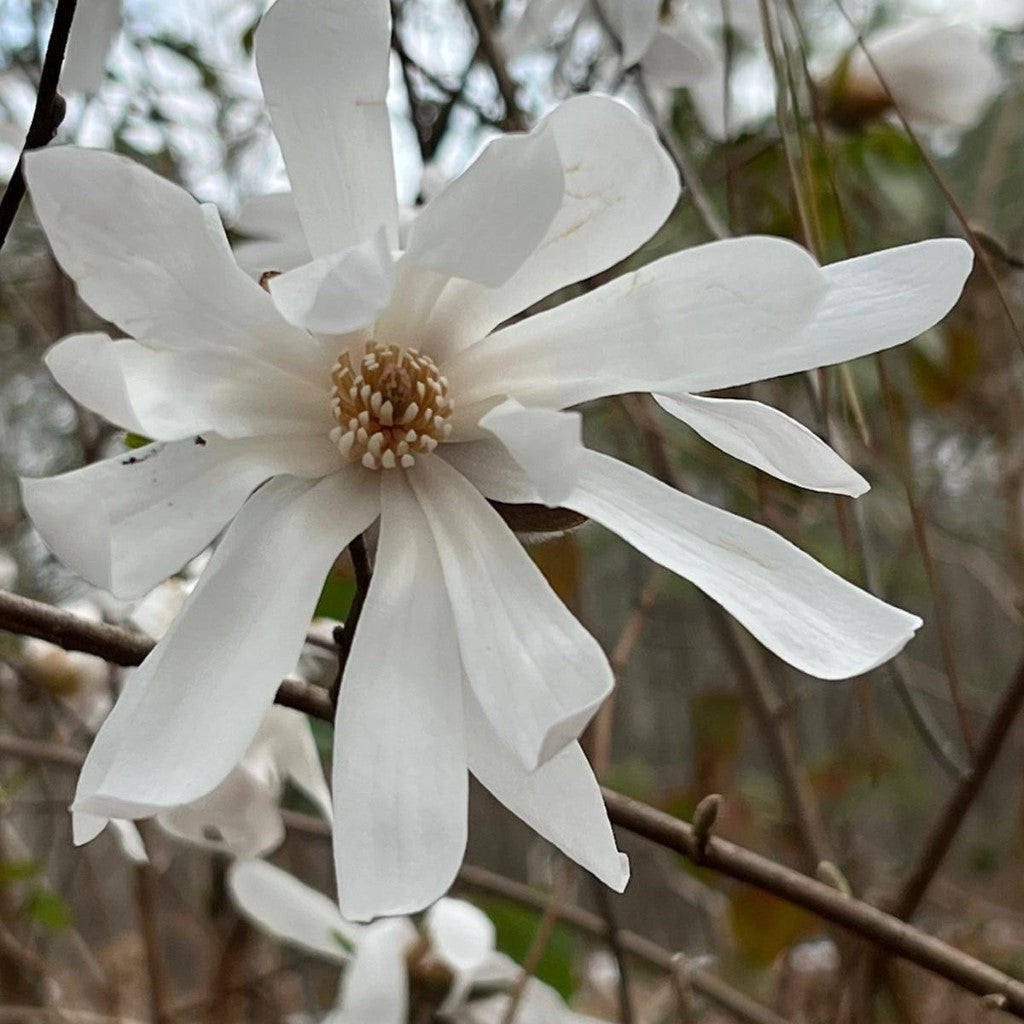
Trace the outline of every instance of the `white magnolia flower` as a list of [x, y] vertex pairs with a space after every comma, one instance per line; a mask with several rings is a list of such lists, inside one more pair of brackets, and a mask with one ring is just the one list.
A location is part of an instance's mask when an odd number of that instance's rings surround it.
[[18, 577], [19, 572], [17, 562], [11, 555], [0, 549], [0, 589], [7, 590], [13, 589]]
[[[142, 817], [201, 798], [223, 780], [250, 743], [283, 675], [293, 667], [327, 570], [346, 543], [380, 520], [375, 572], [341, 686], [332, 762], [340, 909], [353, 920], [419, 910], [443, 894], [455, 876], [466, 842], [467, 767], [497, 798], [573, 859], [618, 890], [627, 880], [593, 775], [575, 740], [613, 685], [606, 656], [556, 596], [488, 499], [556, 501], [613, 529], [647, 555], [697, 584], [791, 665], [825, 679], [859, 675], [898, 652], [921, 622], [844, 581], [771, 531], [710, 507], [579, 443], [579, 415], [558, 410], [604, 396], [650, 390], [671, 398], [709, 431], [743, 433], [742, 423], [717, 427], [731, 407], [685, 396], [853, 358], [909, 339], [935, 323], [954, 303], [972, 263], [961, 240], [934, 240], [820, 268], [806, 251], [782, 238], [746, 237], [678, 252], [538, 316], [499, 326], [554, 291], [613, 266], [653, 235], [679, 197], [677, 174], [649, 128], [616, 100], [583, 95], [559, 107], [530, 134], [495, 138], [469, 169], [418, 214], [401, 254], [386, 99], [390, 29], [386, 2], [278, 0], [256, 35], [257, 62], [313, 261], [259, 286], [236, 265], [218, 218], [173, 185], [114, 155], [64, 147], [30, 153], [26, 172], [36, 211], [57, 257], [87, 303], [131, 338], [76, 334], [47, 353], [53, 375], [82, 404], [157, 443], [54, 479], [24, 481], [24, 504], [53, 550], [77, 572], [119, 594], [143, 593], [227, 528], [210, 564], [174, 626], [132, 678], [97, 738], [80, 779], [75, 809], [100, 817]], [[810, 434], [777, 412], [745, 409], [777, 427], [732, 448], [804, 483], [857, 491], [864, 483]]]
[[884, 28], [865, 37], [864, 48], [857, 46], [825, 87], [833, 114], [846, 123], [857, 123], [890, 110], [891, 102], [879, 74], [907, 121], [925, 128], [942, 127], [966, 129], [977, 123], [1002, 86], [1002, 75], [988, 48], [986, 34], [974, 24], [949, 22], [936, 18], [921, 18], [901, 25]]
[[121, 26], [122, 18], [122, 0], [79, 0], [73, 20], [61, 76], [61, 86], [64, 91], [92, 94], [98, 91], [103, 82], [108, 55]]
[[[437, 1016], [462, 1024], [499, 1024], [508, 1008], [508, 994], [480, 995], [482, 990], [508, 989], [516, 980], [521, 970], [511, 959], [495, 950], [495, 926], [483, 912], [468, 902], [444, 897], [429, 908], [422, 920], [422, 934], [409, 918], [389, 918], [362, 927], [343, 918], [334, 902], [280, 869], [260, 860], [235, 863], [229, 870], [226, 883], [238, 909], [258, 927], [276, 938], [345, 967], [336, 1006], [322, 1024], [404, 1024], [409, 1018], [410, 979], [423, 991], [437, 991]], [[515, 1018], [525, 1024], [587, 1024], [591, 1019], [572, 1013], [555, 991], [534, 979], [527, 987]]]

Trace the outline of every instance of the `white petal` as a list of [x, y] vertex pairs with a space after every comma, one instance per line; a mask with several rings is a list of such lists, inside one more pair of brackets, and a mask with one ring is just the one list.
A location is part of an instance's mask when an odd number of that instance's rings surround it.
[[269, 754], [277, 770], [289, 779], [315, 804], [322, 815], [329, 823], [333, 817], [331, 795], [327, 784], [319, 754], [307, 716], [291, 708], [275, 706], [270, 709], [264, 723], [264, 732], [269, 738]]
[[243, 237], [233, 245], [234, 255], [240, 267], [250, 276], [259, 282], [266, 271], [286, 272], [311, 261], [311, 257], [292, 194], [288, 192], [255, 196], [243, 202], [233, 226], [236, 233]]
[[233, 863], [227, 873], [227, 885], [236, 906], [254, 925], [276, 938], [337, 963], [346, 962], [347, 956], [336, 936], [340, 935], [348, 943], [358, 946], [363, 936], [363, 929], [342, 917], [334, 901], [306, 885], [290, 874], [264, 861], [250, 860]]
[[618, 851], [597, 781], [578, 743], [572, 743], [536, 771], [527, 772], [505, 747], [475, 700], [466, 700], [467, 726], [467, 746], [470, 771], [500, 802], [566, 855], [616, 891], [624, 890], [629, 877], [628, 859]]
[[828, 289], [810, 321], [801, 330], [770, 345], [753, 343], [736, 352], [732, 367], [717, 361], [687, 374], [681, 389], [689, 392], [736, 386], [758, 380], [838, 363], [892, 347], [917, 336], [941, 320], [955, 304], [972, 267], [973, 253], [969, 245], [960, 239], [932, 239], [830, 264], [821, 269]]
[[720, 71], [720, 60], [718, 49], [696, 22], [676, 5], [666, 20], [662, 20], [649, 48], [643, 57], [642, 66], [645, 80], [652, 85], [667, 88], [684, 87]]
[[408, 971], [406, 959], [407, 950], [416, 940], [416, 933], [409, 920], [398, 918], [374, 923], [363, 930], [357, 955], [346, 971], [342, 983], [340, 1003], [344, 1024], [406, 1024], [408, 1016]]
[[[516, 1024], [607, 1024], [597, 1019], [573, 1012], [556, 991], [535, 978], [529, 978], [515, 1014]], [[510, 997], [506, 995], [497, 995], [489, 999], [472, 1003], [465, 1011], [461, 1024], [501, 1024], [507, 1013]]]
[[[939, 19], [922, 17], [911, 22], [872, 33], [864, 42], [897, 104], [908, 119], [927, 125], [944, 125], [966, 128], [977, 122], [1002, 85], [1002, 77], [997, 64], [988, 50], [986, 35], [975, 25], [964, 23], [950, 24]], [[846, 74], [852, 79], [862, 79], [875, 84], [879, 79], [863, 50], [858, 46], [851, 56]]]
[[484, 912], [467, 901], [443, 898], [428, 910], [424, 920], [424, 927], [433, 951], [454, 975], [453, 982], [438, 1012], [439, 1016], [446, 1016], [463, 1003], [476, 979], [476, 972], [489, 965], [494, 953], [496, 934], [495, 925]]
[[335, 448], [326, 437], [262, 438], [229, 441], [213, 435], [174, 443], [150, 445], [56, 477], [22, 481], [22, 502], [46, 544], [63, 563], [90, 582], [125, 599], [138, 598], [179, 569], [218, 535], [254, 489], [270, 477], [282, 473], [313, 478], [329, 473], [341, 464]]
[[629, 67], [639, 62], [652, 43], [658, 26], [658, 17], [661, 0], [597, 0], [598, 6], [622, 53], [623, 67]]
[[270, 292], [279, 311], [290, 323], [316, 333], [327, 334], [344, 334], [368, 326], [388, 303], [394, 285], [394, 269], [385, 233], [382, 227], [376, 234], [361, 244], [329, 256], [323, 256], [272, 279], [269, 283]]
[[436, 544], [456, 624], [463, 665], [472, 688], [497, 733], [529, 770], [537, 768], [578, 736], [613, 686], [612, 672], [599, 645], [565, 607], [501, 518], [468, 481], [441, 459], [423, 460], [409, 477], [422, 504]]
[[47, 350], [44, 361], [57, 383], [80, 404], [98, 414], [113, 424], [131, 432], [142, 434], [143, 430], [130, 401], [114, 342], [108, 335], [100, 333], [84, 333], [67, 336]]
[[[430, 322], [426, 326], [424, 344], [428, 351], [455, 350], [478, 341], [500, 323], [561, 288], [601, 272], [630, 255], [659, 229], [673, 208], [679, 195], [679, 180], [673, 164], [658, 141], [653, 129], [623, 104], [606, 96], [582, 95], [560, 104], [544, 120], [556, 140], [565, 186], [560, 208], [542, 242], [517, 272], [496, 291], [469, 282], [453, 281], [446, 289]], [[502, 239], [482, 230], [480, 235], [500, 247]]]
[[103, 82], [108, 55], [121, 26], [122, 13], [120, 0], [80, 0], [73, 19], [60, 79], [61, 88], [65, 92], [97, 93]]
[[137, 865], [143, 865], [149, 863], [149, 858], [144, 844], [138, 829], [132, 822], [113, 819], [109, 823], [115, 839], [119, 847], [128, 860]]
[[843, 679], [865, 673], [898, 653], [921, 625], [921, 620], [870, 595], [835, 574], [772, 531], [694, 499], [625, 464], [595, 452], [588, 452], [581, 485], [565, 504], [599, 522], [622, 537], [648, 557], [697, 585], [741, 622], [766, 647], [801, 671], [823, 679]]
[[778, 478], [801, 487], [832, 493], [859, 496], [869, 489], [868, 482], [821, 439], [802, 424], [776, 409], [754, 401], [711, 398], [679, 394], [670, 397], [656, 395], [655, 399], [666, 412], [692, 427], [700, 436], [726, 453]]
[[156, 347], [176, 349], [234, 349], [277, 367], [315, 377], [323, 361], [316, 345], [305, 333], [287, 324], [277, 313], [269, 296], [237, 266], [218, 217], [199, 205], [179, 187], [128, 159], [109, 153], [63, 146], [40, 149], [26, 155], [25, 171], [35, 210], [59, 263], [76, 283], [82, 299], [104, 318], [118, 325], [129, 335]]
[[[132, 341], [114, 341], [110, 347], [110, 356], [116, 362], [137, 423], [145, 436], [169, 442], [200, 433], [215, 432], [227, 437], [249, 437], [263, 435], [328, 433], [334, 423], [330, 410], [329, 370], [326, 366], [314, 382], [227, 349], [185, 352], [155, 350]], [[61, 382], [74, 397], [77, 391], [66, 380]]]
[[141, 817], [200, 798], [218, 785], [247, 750], [283, 676], [294, 667], [326, 573], [339, 551], [377, 516], [380, 496], [370, 475], [355, 468], [312, 484], [282, 476], [269, 481], [248, 500], [225, 535], [190, 599], [166, 636], [129, 679], [122, 694], [94, 741], [79, 781], [74, 809], [108, 817]]
[[488, 499], [509, 503], [535, 503], [540, 499], [535, 487], [502, 443], [489, 438], [475, 441], [442, 445], [437, 452]]
[[466, 843], [468, 787], [462, 721], [461, 669], [452, 615], [445, 596], [441, 571], [427, 525], [402, 472], [383, 475], [380, 538], [375, 571], [342, 683], [334, 739], [333, 791], [336, 820], [335, 850], [340, 906], [354, 921], [421, 910], [447, 891], [460, 865]]
[[389, 82], [390, 22], [388, 5], [360, 0], [278, 0], [262, 19], [255, 42], [257, 64], [275, 133], [281, 146], [302, 224], [313, 256], [325, 256], [360, 244], [385, 224], [389, 246], [398, 248], [397, 203], [389, 117], [385, 101]]
[[546, 409], [527, 409], [513, 399], [508, 399], [481, 418], [480, 426], [492, 433], [505, 447], [530, 479], [544, 503], [551, 507], [558, 507], [576, 485], [582, 465], [582, 416], [574, 411], [569, 413]]
[[456, 357], [444, 370], [460, 403], [453, 419], [458, 431], [473, 431], [477, 419], [498, 396], [510, 395], [525, 404], [561, 408], [599, 397], [633, 391], [668, 391], [674, 382], [731, 372], [755, 355], [774, 352], [808, 321], [826, 289], [823, 272], [804, 249], [787, 240], [754, 236], [712, 243], [673, 254], [562, 305], [501, 330]]
[[279, 847], [284, 840], [285, 830], [279, 807], [280, 784], [270, 785], [240, 767], [233, 770], [212, 792], [188, 804], [161, 812], [156, 819], [159, 825], [172, 836], [186, 842], [242, 859], [262, 856]]
[[437, 272], [473, 281], [494, 289], [504, 284], [539, 246], [560, 207], [565, 185], [558, 146], [550, 121], [544, 121], [529, 134], [500, 136], [491, 140], [473, 164], [420, 211], [411, 227], [407, 252], [415, 261]]

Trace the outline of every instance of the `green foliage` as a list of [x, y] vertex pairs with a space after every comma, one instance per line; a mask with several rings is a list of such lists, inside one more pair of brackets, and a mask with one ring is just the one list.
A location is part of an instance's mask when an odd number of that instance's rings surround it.
[[32, 891], [24, 907], [25, 913], [38, 925], [48, 931], [60, 931], [70, 927], [72, 920], [72, 910], [60, 895], [48, 887], [39, 887]]

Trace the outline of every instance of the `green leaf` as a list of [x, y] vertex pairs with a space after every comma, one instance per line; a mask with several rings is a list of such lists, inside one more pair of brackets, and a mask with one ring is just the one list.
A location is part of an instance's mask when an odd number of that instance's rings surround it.
[[356, 587], [354, 579], [336, 576], [332, 574], [326, 581], [314, 613], [316, 617], [325, 617], [345, 621], [355, 593]]
[[132, 432], [128, 432], [125, 436], [124, 441], [125, 445], [128, 449], [133, 450], [140, 448], [152, 443], [151, 439], [145, 437], [141, 435]]
[[41, 887], [35, 890], [30, 896], [24, 908], [29, 917], [37, 924], [49, 931], [59, 931], [68, 928], [72, 922], [72, 913], [69, 906], [58, 893], [48, 888]]
[[10, 860], [0, 863], [0, 885], [32, 878], [40, 872], [41, 866], [38, 861], [30, 859], [20, 859], [18, 860]]
[[[507, 901], [489, 900], [479, 904], [495, 924], [497, 935], [496, 948], [521, 964], [530, 949], [542, 916], [540, 912]], [[567, 1001], [571, 999], [574, 989], [573, 967], [575, 940], [572, 930], [559, 923], [553, 931], [545, 952], [536, 970], [536, 977], [558, 991]]]

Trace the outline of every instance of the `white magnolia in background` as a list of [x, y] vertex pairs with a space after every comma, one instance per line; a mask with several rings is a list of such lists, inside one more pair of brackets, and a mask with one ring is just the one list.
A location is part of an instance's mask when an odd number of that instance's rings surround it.
[[89, 94], [97, 93], [103, 83], [108, 56], [121, 27], [122, 15], [122, 0], [78, 0], [69, 38], [61, 78], [62, 91]]
[[[509, 1005], [508, 991], [522, 971], [511, 959], [495, 950], [495, 926], [481, 910], [467, 902], [446, 897], [428, 908], [419, 931], [409, 918], [390, 918], [362, 927], [343, 918], [334, 902], [287, 873], [261, 860], [233, 864], [226, 879], [234, 904], [252, 923], [274, 937], [345, 968], [335, 1009], [325, 1017], [322, 1024], [407, 1024], [411, 978], [421, 988], [438, 989], [437, 1015], [458, 1024], [501, 1024]], [[514, 1018], [522, 1024], [598, 1024], [594, 1019], [573, 1013], [554, 990], [532, 978], [526, 987]]]
[[75, 571], [122, 596], [143, 593], [227, 529], [185, 610], [130, 681], [96, 739], [80, 779], [74, 810], [102, 818], [147, 816], [203, 797], [222, 781], [248, 748], [283, 676], [294, 664], [327, 571], [347, 542], [379, 521], [375, 572], [341, 686], [333, 763], [336, 864], [342, 913], [357, 920], [423, 909], [451, 885], [466, 845], [468, 772], [564, 853], [619, 890], [629, 869], [617, 850], [596, 782], [576, 739], [613, 685], [606, 655], [562, 604], [488, 499], [561, 504], [608, 527], [653, 559], [700, 586], [784, 660], [822, 679], [859, 675], [900, 651], [921, 622], [854, 587], [769, 530], [702, 503], [580, 443], [580, 415], [560, 410], [600, 397], [646, 390], [716, 443], [787, 480], [840, 493], [861, 493], [866, 482], [805, 428], [768, 407], [693, 394], [837, 362], [903, 342], [936, 323], [956, 300], [972, 261], [963, 241], [933, 240], [824, 267], [787, 239], [746, 237], [678, 252], [555, 308], [498, 328], [545, 296], [617, 264], [653, 235], [677, 203], [679, 180], [650, 128], [616, 100], [583, 95], [557, 108], [530, 134], [495, 138], [464, 174], [420, 211], [401, 252], [387, 108], [390, 25], [386, 0], [278, 0], [256, 34], [257, 63], [313, 261], [259, 286], [236, 265], [217, 214], [136, 164], [110, 154], [57, 146], [29, 155], [26, 171], [35, 209], [58, 259], [92, 309], [130, 336], [72, 335], [47, 353], [53, 375], [82, 404], [157, 443], [57, 478], [24, 481], [24, 504], [50, 547]]
[[963, 22], [951, 23], [939, 18], [922, 18], [899, 25], [885, 27], [864, 37], [864, 46], [855, 46], [824, 87], [832, 108], [853, 123], [889, 111], [894, 103], [911, 124], [925, 128], [968, 129], [979, 121], [1002, 86], [1002, 75], [989, 49], [987, 34], [976, 25]]

